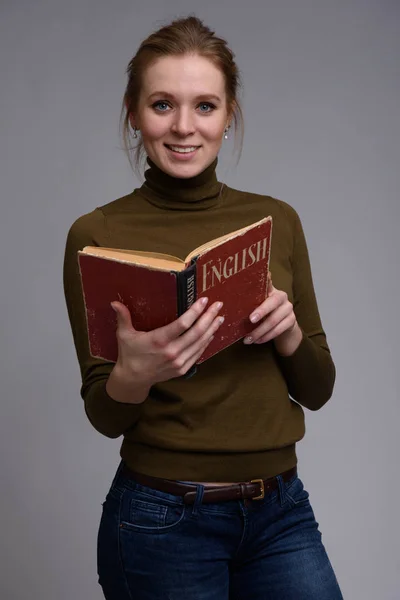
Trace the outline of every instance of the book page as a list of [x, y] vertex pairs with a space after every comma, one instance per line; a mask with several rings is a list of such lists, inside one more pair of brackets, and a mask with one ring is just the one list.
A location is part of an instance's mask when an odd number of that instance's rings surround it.
[[190, 263], [191, 260], [198, 255], [201, 255], [205, 251], [207, 251], [221, 244], [230, 239], [243, 234], [249, 230], [271, 219], [271, 217], [266, 217], [256, 222], [243, 228], [234, 231], [214, 239], [198, 247], [191, 252], [186, 258], [186, 264]]
[[159, 253], [125, 250], [92, 246], [87, 246], [80, 252], [90, 255], [113, 260], [120, 262], [126, 262], [132, 264], [137, 264], [161, 270], [183, 271], [186, 267], [185, 262], [175, 256]]

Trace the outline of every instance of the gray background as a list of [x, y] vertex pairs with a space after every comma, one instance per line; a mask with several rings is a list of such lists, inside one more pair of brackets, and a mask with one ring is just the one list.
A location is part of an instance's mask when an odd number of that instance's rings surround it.
[[2, 0], [0, 25], [1, 311], [1, 407], [0, 430], [1, 474], [0, 515], [1, 520], [0, 595], [3, 600], [94, 600], [103, 597], [96, 581], [96, 534], [103, 500], [117, 464], [120, 441], [104, 438], [88, 425], [79, 394], [79, 376], [62, 291], [62, 262], [67, 229], [79, 215], [131, 191], [137, 184], [120, 147], [118, 117], [125, 80], [124, 69], [143, 37], [163, 22], [193, 10], [230, 43], [243, 74], [246, 135], [242, 158], [237, 168], [228, 141], [220, 160], [219, 177], [235, 187], [274, 195], [292, 204], [300, 213], [308, 240], [320, 310], [339, 374], [333, 399], [318, 413], [307, 413], [308, 434], [299, 447], [301, 476], [309, 490], [324, 540], [347, 600], [394, 600], [399, 598], [398, 434], [399, 430], [398, 342], [399, 338], [399, 162], [400, 129], [399, 108], [400, 4], [396, 0], [243, 2], [218, 2], [95, 0], [52, 1]]

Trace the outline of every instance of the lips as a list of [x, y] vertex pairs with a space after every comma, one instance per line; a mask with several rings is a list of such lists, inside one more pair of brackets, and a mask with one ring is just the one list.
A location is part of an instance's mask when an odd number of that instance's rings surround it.
[[172, 151], [177, 153], [184, 154], [193, 152], [199, 148], [200, 146], [191, 145], [189, 146], [175, 145], [165, 144], [166, 147]]

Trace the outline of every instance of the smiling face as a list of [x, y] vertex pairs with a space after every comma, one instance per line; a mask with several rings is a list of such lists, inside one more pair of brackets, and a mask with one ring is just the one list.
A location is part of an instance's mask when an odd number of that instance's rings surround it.
[[159, 59], [147, 68], [143, 77], [137, 112], [129, 121], [140, 130], [144, 147], [150, 159], [167, 174], [179, 178], [190, 178], [200, 173], [213, 162], [220, 149], [225, 129], [229, 124], [229, 117], [224, 77], [222, 73], [209, 59], [197, 55], [169, 56]]

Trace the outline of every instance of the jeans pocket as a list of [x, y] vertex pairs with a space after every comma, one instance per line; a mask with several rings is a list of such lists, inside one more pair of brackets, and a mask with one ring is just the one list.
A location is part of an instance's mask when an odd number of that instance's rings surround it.
[[145, 533], [161, 533], [170, 531], [180, 525], [184, 520], [186, 512], [186, 505], [172, 502], [156, 496], [147, 496], [138, 494], [130, 490], [126, 490], [123, 497], [120, 524], [121, 529], [130, 530]]
[[310, 505], [309, 497], [309, 493], [305, 489], [303, 484], [299, 477], [296, 476], [293, 480], [286, 485], [285, 489], [285, 493], [286, 497], [290, 504], [294, 507], [305, 507]]

